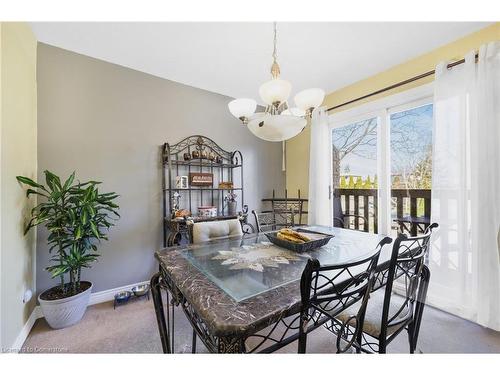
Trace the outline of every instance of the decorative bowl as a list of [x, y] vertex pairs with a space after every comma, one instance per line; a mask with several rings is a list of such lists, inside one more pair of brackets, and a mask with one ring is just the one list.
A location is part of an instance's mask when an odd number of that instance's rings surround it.
[[149, 284], [140, 284], [142, 285], [138, 285], [132, 288], [132, 292], [136, 295], [134, 296], [141, 296], [146, 295], [149, 291]]
[[114, 295], [114, 297], [117, 302], [127, 302], [130, 298], [132, 295], [133, 294], [129, 291], [123, 291], [118, 293]]
[[288, 241], [281, 239], [277, 237], [277, 231], [265, 233], [270, 242], [280, 247], [286, 248], [293, 251], [298, 252], [302, 252], [311, 251], [323, 246], [327, 244], [333, 236], [333, 235], [326, 234], [307, 230], [303, 229], [296, 230], [310, 236], [312, 240], [301, 244]]

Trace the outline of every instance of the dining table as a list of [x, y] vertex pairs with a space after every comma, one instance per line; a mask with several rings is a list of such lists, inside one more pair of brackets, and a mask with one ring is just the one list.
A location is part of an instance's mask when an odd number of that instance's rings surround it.
[[[273, 352], [297, 340], [299, 331], [301, 302], [300, 279], [308, 259], [315, 258], [322, 264], [347, 265], [373, 256], [384, 235], [334, 227], [318, 226], [302, 226], [303, 229], [333, 236], [327, 244], [320, 248], [302, 253], [289, 250], [270, 243], [265, 233], [257, 233], [200, 243], [162, 249], [156, 252], [155, 256], [159, 263], [159, 271], [151, 278], [151, 286], [162, 347], [165, 353], [175, 352], [175, 306], [180, 306], [193, 328], [193, 352], [196, 352], [196, 341], [200, 340], [211, 353], [238, 353]], [[383, 287], [387, 281], [388, 267], [392, 249], [392, 245], [386, 245], [381, 248], [373, 289]], [[318, 317], [311, 321], [307, 329], [308, 333], [322, 326], [331, 318]], [[415, 319], [420, 320], [423, 305], [417, 301]]]

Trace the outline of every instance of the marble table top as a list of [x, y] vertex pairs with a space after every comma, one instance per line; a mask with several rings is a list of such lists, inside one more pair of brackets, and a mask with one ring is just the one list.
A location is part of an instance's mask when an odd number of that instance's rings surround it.
[[[300, 254], [271, 245], [263, 233], [175, 248], [167, 248], [156, 252], [155, 256], [159, 260], [161, 267], [206, 325], [211, 334], [215, 336], [235, 336], [246, 337], [289, 315], [296, 313], [300, 310], [300, 292], [299, 283], [302, 271], [309, 257], [318, 258], [322, 264], [343, 264], [370, 257], [376, 250], [376, 246], [384, 236], [339, 228], [321, 227], [308, 227], [308, 229], [335, 235], [328, 244], [321, 248], [311, 252]], [[380, 256], [381, 261], [389, 258], [390, 246], [385, 245]]]

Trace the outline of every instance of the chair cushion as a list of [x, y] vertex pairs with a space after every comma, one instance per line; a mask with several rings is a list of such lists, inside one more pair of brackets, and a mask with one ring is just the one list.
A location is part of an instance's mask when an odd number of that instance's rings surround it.
[[239, 219], [232, 219], [230, 220], [226, 220], [195, 223], [193, 223], [193, 243], [199, 243], [217, 239], [220, 239], [233, 236], [239, 236], [243, 235], [241, 225]]
[[[381, 333], [381, 325], [383, 304], [384, 302], [385, 288], [382, 288], [370, 294], [370, 298], [367, 305], [363, 327], [363, 332], [375, 338], [379, 338]], [[404, 303], [405, 299], [402, 297], [393, 293], [391, 296], [389, 312], [389, 319], [401, 308]], [[353, 315], [357, 315], [361, 302], [358, 302], [336, 316], [336, 319], [342, 322], [346, 321]], [[404, 325], [404, 323], [387, 327], [387, 337], [391, 336], [396, 331]], [[395, 319], [405, 317], [408, 311], [408, 306], [405, 306]], [[355, 321], [354, 319], [349, 322], [355, 327]]]

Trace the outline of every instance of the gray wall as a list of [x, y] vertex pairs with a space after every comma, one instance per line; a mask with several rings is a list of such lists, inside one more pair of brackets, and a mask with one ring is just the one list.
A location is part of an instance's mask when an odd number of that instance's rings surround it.
[[[83, 278], [94, 282], [94, 291], [100, 291], [150, 279], [157, 266], [152, 254], [161, 247], [161, 219], [162, 215], [161, 190], [161, 168], [159, 164], [159, 146], [165, 142], [175, 143], [185, 137], [196, 134], [206, 135], [227, 150], [240, 149], [244, 158], [245, 200], [250, 209], [260, 209], [260, 199], [271, 194], [273, 188], [284, 190], [284, 174], [281, 170], [281, 144], [261, 141], [231, 116], [227, 109], [228, 97], [191, 87], [43, 44], [38, 44], [38, 177], [42, 179], [44, 170], [48, 169], [63, 176], [68, 176], [74, 169], [81, 180], [93, 179], [103, 181], [102, 190], [115, 191], [121, 195], [119, 199], [121, 218], [110, 234], [110, 241], [100, 245], [102, 256], [92, 269], [83, 271]], [[47, 234], [44, 229], [39, 229], [37, 243], [37, 293], [56, 284], [45, 270], [49, 256], [45, 242]]]

